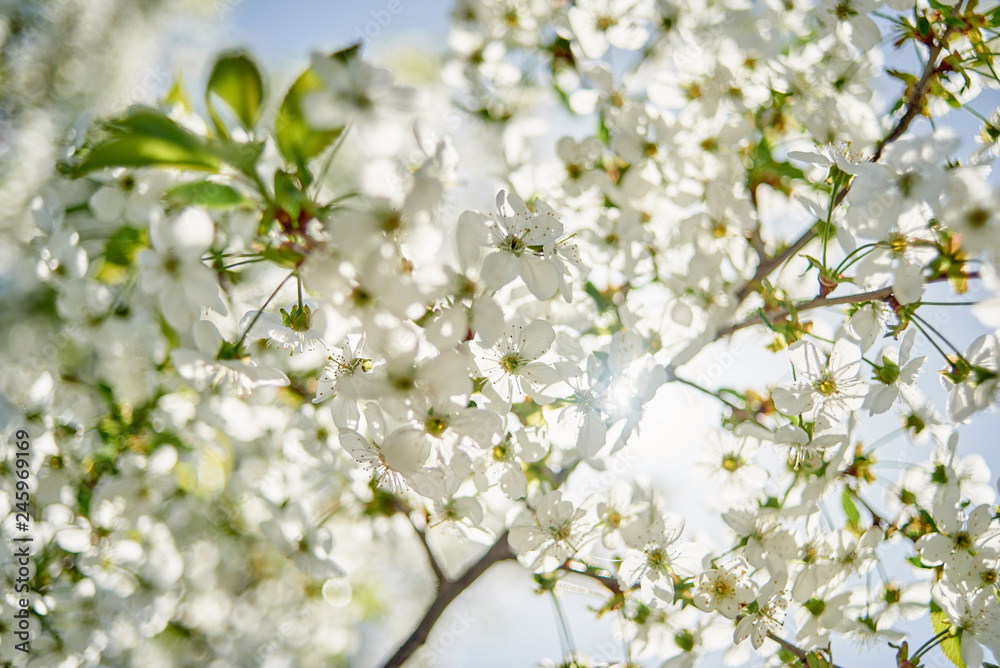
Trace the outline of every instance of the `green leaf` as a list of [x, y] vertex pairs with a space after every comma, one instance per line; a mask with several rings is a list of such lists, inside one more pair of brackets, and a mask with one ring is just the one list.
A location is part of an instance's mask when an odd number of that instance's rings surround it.
[[109, 285], [117, 284], [125, 280], [128, 270], [133, 264], [140, 251], [149, 245], [146, 230], [125, 226], [118, 229], [108, 241], [105, 250], [103, 261], [97, 274], [97, 279]]
[[182, 78], [178, 75], [174, 80], [171, 88], [163, 99], [163, 103], [170, 106], [177, 106], [187, 113], [191, 113], [194, 108], [183, 82]]
[[[958, 668], [966, 668], [961, 657], [959, 636], [951, 636], [944, 640], [939, 646], [946, 657]], [[946, 613], [940, 610], [936, 611], [932, 611], [930, 616], [933, 629], [936, 635], [951, 626], [950, 622], [947, 617]]]
[[543, 408], [528, 397], [523, 402], [513, 405], [510, 410], [516, 415], [521, 423], [526, 426], [536, 426], [544, 423]]
[[750, 163], [747, 169], [747, 177], [746, 186], [751, 195], [752, 200], [756, 203], [756, 191], [762, 185], [767, 185], [790, 198], [791, 194], [791, 180], [804, 178], [804, 173], [787, 161], [778, 161], [773, 156], [768, 141], [763, 138], [752, 153]]
[[304, 259], [302, 255], [293, 249], [283, 246], [278, 247], [270, 246], [262, 251], [262, 256], [267, 260], [272, 263], [282, 267], [292, 269], [297, 267], [300, 262]]
[[858, 509], [852, 498], [851, 492], [846, 489], [843, 492], [841, 500], [845, 514], [850, 524], [854, 526], [858, 526], [860, 522], [860, 514]]
[[606, 145], [610, 144], [610, 133], [603, 111], [598, 113], [598, 123], [597, 136], [600, 141]]
[[118, 229], [107, 242], [104, 257], [105, 262], [124, 267], [130, 266], [134, 261], [139, 251], [148, 245], [146, 230], [125, 226]]
[[101, 169], [119, 167], [144, 167], [153, 166], [185, 168], [206, 171], [216, 171], [220, 163], [219, 157], [210, 151], [202, 139], [179, 125], [158, 110], [146, 107], [134, 107], [124, 116], [105, 125], [103, 136], [81, 151], [81, 156], [75, 165], [60, 165], [60, 171], [74, 177]]
[[278, 169], [274, 176], [274, 194], [276, 204], [284, 209], [292, 219], [297, 219], [301, 210], [309, 204], [309, 199], [301, 189], [292, 174]]
[[179, 185], [164, 194], [163, 198], [167, 203], [180, 207], [192, 205], [216, 209], [229, 209], [238, 208], [248, 203], [245, 197], [237, 190], [231, 186], [206, 180]]
[[212, 100], [213, 95], [222, 100], [234, 114], [244, 128], [251, 129], [259, 118], [264, 98], [264, 83], [259, 68], [247, 54], [242, 52], [234, 52], [219, 58], [215, 63], [206, 88], [206, 103], [213, 121], [221, 129], [221, 123], [215, 111]]
[[256, 175], [255, 168], [256, 163], [264, 148], [264, 142], [237, 142], [227, 139], [209, 141], [208, 146], [209, 150], [221, 160], [236, 168], [253, 179]]
[[[294, 163], [304, 170], [307, 161], [323, 152], [340, 134], [344, 128], [325, 130], [315, 130], [308, 126], [304, 118], [303, 103], [307, 96], [322, 89], [323, 85], [321, 79], [312, 69], [308, 69], [295, 81], [288, 91], [277, 113], [275, 124], [275, 137], [280, 153], [288, 160]], [[346, 61], [357, 56], [361, 45], [357, 45], [333, 54], [329, 58]]]
[[815, 652], [811, 652], [806, 655], [807, 665], [811, 668], [829, 668], [830, 664], [826, 659]]
[[592, 282], [588, 281], [585, 286], [585, 291], [594, 301], [599, 313], [604, 313], [609, 311], [614, 308], [614, 304], [613, 299], [601, 293], [601, 292]]

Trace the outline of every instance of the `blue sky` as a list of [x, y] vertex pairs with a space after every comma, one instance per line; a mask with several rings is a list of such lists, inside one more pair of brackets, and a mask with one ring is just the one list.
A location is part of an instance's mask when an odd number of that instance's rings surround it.
[[264, 0], [244, 0], [234, 8], [230, 18], [230, 39], [252, 48], [253, 52], [271, 64], [301, 66], [313, 50], [333, 51], [362, 39], [374, 49], [384, 48], [402, 37], [419, 35], [436, 39], [442, 44], [448, 30], [448, 19], [451, 3], [445, 0], [335, 0], [331, 2], [320, 0], [283, 0], [279, 2]]

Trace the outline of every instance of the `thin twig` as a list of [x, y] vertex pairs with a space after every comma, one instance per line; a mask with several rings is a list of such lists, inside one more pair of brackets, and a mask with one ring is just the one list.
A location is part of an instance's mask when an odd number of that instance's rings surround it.
[[404, 513], [417, 535], [427, 555], [429, 563], [437, 581], [439, 587], [443, 584], [449, 582], [432, 551], [428, 541], [426, 533], [423, 529], [419, 528], [408, 513]]

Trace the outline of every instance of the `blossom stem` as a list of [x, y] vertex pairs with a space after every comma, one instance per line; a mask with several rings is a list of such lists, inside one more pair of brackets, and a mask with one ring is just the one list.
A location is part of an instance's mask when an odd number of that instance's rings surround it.
[[921, 306], [973, 306], [978, 304], [978, 301], [971, 301], [949, 302], [938, 302], [934, 301], [930, 302], [926, 301], [922, 301], [918, 303]]
[[924, 335], [927, 339], [932, 345], [946, 361], [950, 362], [948, 355], [928, 333], [921, 325], [919, 321], [913, 320], [914, 324]]
[[239, 261], [229, 265], [222, 267], [222, 270], [227, 271], [231, 270], [234, 268], [245, 265], [264, 261], [267, 259], [263, 257], [251, 257], [251, 258]]
[[561, 642], [565, 642], [565, 648], [570, 657], [575, 659], [577, 651], [570, 627], [554, 589], [549, 592], [552, 598], [560, 629]]
[[739, 407], [730, 401], [723, 395], [722, 391], [714, 391], [704, 387], [694, 382], [676, 375], [668, 365], [667, 369], [668, 377], [668, 381], [673, 381], [693, 388], [701, 392], [717, 399], [735, 411]]
[[964, 360], [962, 353], [952, 344], [948, 338], [944, 336], [941, 332], [934, 327], [923, 318], [914, 313], [913, 318], [918, 321], [939, 337], [942, 340], [953, 350], [958, 357]]
[[336, 140], [314, 182], [315, 190], [313, 197], [314, 201], [318, 196], [322, 187], [322, 183], [325, 179], [332, 165], [332, 163], [343, 143], [346, 136], [350, 129], [351, 125], [347, 124], [342, 130]]
[[[861, 251], [867, 250], [869, 252], [876, 247], [877, 243], [869, 243], [858, 247], [845, 257], [837, 267], [835, 268], [834, 273], [839, 276], [844, 271], [845, 271], [856, 262], [863, 258], [867, 253], [864, 254], [853, 260], [850, 259]], [[852, 260], [849, 263], [848, 260]]]
[[282, 280], [257, 312], [242, 334], [236, 345], [236, 350], [240, 350], [249, 332], [272, 300], [292, 276], [297, 275], [298, 267], [297, 267]]
[[919, 657], [932, 649], [943, 641], [947, 635], [951, 633], [951, 626], [949, 626], [928, 640], [916, 650], [909, 660], [912, 662], [916, 661]]

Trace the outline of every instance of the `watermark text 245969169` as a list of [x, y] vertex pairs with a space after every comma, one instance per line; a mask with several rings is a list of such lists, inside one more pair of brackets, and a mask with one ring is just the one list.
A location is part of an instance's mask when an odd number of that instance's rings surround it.
[[24, 429], [16, 431], [15, 492], [15, 527], [18, 533], [12, 540], [15, 544], [13, 552], [13, 562], [16, 569], [15, 578], [15, 592], [19, 595], [12, 629], [19, 642], [15, 645], [16, 649], [26, 653], [30, 652], [29, 583], [31, 579], [31, 524], [34, 518], [32, 508], [30, 486], [30, 434]]

